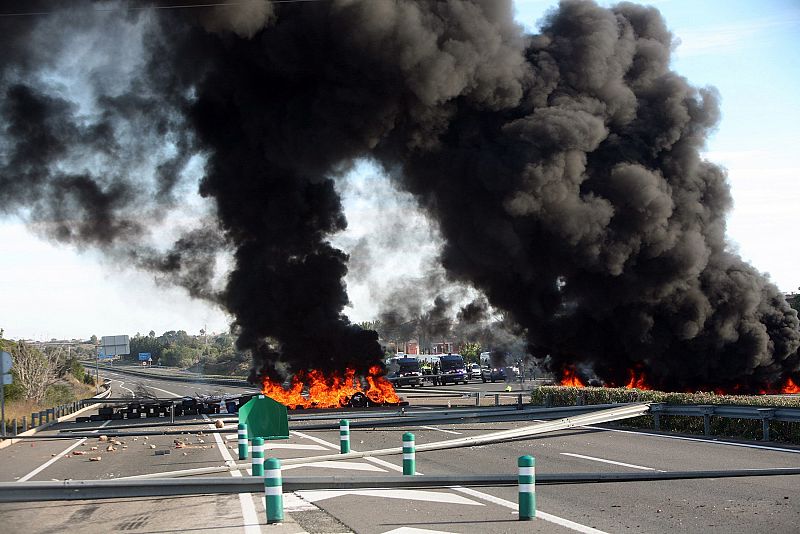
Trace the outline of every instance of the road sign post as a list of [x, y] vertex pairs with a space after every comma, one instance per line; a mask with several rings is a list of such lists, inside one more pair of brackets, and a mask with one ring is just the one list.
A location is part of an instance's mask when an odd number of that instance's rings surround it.
[[0, 431], [4, 438], [6, 435], [6, 429], [4, 391], [5, 385], [13, 383], [10, 373], [13, 362], [11, 356], [8, 352], [2, 351], [0, 355], [0, 417], [2, 421]]

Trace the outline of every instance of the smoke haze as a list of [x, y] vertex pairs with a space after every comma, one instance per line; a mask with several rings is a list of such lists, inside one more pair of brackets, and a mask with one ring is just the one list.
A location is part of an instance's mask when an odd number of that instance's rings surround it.
[[[0, 210], [36, 224], [57, 242], [98, 247], [222, 307], [233, 315], [240, 348], [254, 352], [253, 378], [307, 368], [366, 370], [382, 358], [376, 334], [351, 325], [345, 314], [348, 256], [331, 242], [347, 225], [335, 181], [361, 158], [370, 158], [436, 222], [443, 244], [440, 259], [448, 280], [478, 291], [527, 336], [528, 349], [535, 357], [549, 356], [556, 371], [579, 365], [609, 383], [625, 383], [628, 368], [642, 369], [653, 386], [668, 389], [715, 387], [756, 390], [798, 373], [799, 320], [775, 286], [732, 251], [725, 239], [725, 217], [732, 205], [724, 170], [699, 156], [719, 117], [716, 90], [694, 87], [668, 67], [673, 39], [657, 9], [626, 3], [604, 9], [591, 2], [565, 1], [547, 15], [538, 35], [527, 35], [514, 20], [511, 0], [335, 0], [280, 4], [257, 1], [210, 9], [124, 10], [122, 4], [77, 2], [45, 16], [0, 21], [5, 51], [1, 65]], [[198, 173], [199, 191], [212, 205], [202, 220], [165, 243], [158, 230]], [[216, 256], [231, 250], [233, 266], [221, 287], [214, 285]], [[52, 3], [8, 2], [5, 11], [53, 10]], [[431, 314], [454, 306], [439, 300]]]

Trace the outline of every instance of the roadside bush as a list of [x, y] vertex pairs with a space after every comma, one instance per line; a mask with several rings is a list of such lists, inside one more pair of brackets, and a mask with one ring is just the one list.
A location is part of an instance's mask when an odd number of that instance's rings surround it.
[[54, 385], [49, 387], [45, 395], [45, 405], [50, 406], [56, 406], [76, 400], [73, 391], [68, 385], [62, 384]]
[[[555, 406], [570, 406], [582, 403], [588, 405], [614, 403], [649, 402], [673, 405], [730, 405], [768, 407], [800, 408], [800, 397], [786, 397], [731, 395], [719, 395], [709, 392], [685, 393], [671, 393], [622, 388], [605, 388], [589, 387], [583, 388], [556, 386], [543, 386], [532, 391], [531, 404]], [[751, 440], [758, 440], [763, 437], [761, 420], [721, 418], [712, 416], [710, 420], [711, 435]], [[703, 417], [674, 416], [661, 415], [660, 430], [686, 434], [705, 434]], [[774, 421], [770, 421], [770, 436], [771, 440], [800, 444], [800, 424]], [[649, 415], [616, 422], [617, 425], [635, 428], [654, 428], [653, 417]]]

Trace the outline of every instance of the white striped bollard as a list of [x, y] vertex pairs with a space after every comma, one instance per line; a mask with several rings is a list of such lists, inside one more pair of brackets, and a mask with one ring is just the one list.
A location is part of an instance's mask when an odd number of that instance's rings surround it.
[[246, 460], [248, 457], [248, 440], [247, 427], [246, 423], [238, 423], [238, 448], [239, 460]]
[[343, 418], [340, 422], [340, 451], [343, 455], [350, 452], [350, 433], [349, 420]]
[[414, 475], [416, 470], [415, 467], [415, 439], [414, 434], [407, 432], [403, 434], [403, 475]]
[[535, 484], [535, 459], [529, 455], [525, 455], [518, 458], [519, 510], [519, 520], [524, 521], [534, 519], [536, 515]]
[[257, 437], [252, 440], [252, 476], [264, 476], [264, 439], [260, 437]]
[[280, 461], [275, 458], [271, 458], [266, 461], [266, 468], [264, 481], [266, 506], [267, 524], [279, 523], [284, 520], [282, 493], [282, 479]]

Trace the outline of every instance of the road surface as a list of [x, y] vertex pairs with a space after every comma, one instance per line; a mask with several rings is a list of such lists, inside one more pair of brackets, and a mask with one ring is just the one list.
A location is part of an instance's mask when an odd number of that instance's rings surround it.
[[[350, 491], [306, 491], [285, 495], [287, 521], [280, 525], [265, 525], [263, 496], [254, 494], [142, 499], [0, 504], [0, 523], [21, 532], [213, 532], [415, 534], [429, 533], [614, 532], [793, 533], [800, 522], [800, 477], [782, 476], [764, 478], [537, 486], [538, 518], [530, 523], [517, 521], [515, 488], [460, 488], [419, 490], [383, 489]], [[515, 473], [517, 456], [529, 454], [536, 458], [537, 473], [670, 471], [783, 467], [800, 467], [800, 448], [778, 444], [745, 443], [661, 435], [610, 428], [583, 428], [540, 436], [531, 440], [417, 454], [417, 470], [421, 475]], [[181, 436], [126, 437], [116, 451], [105, 451], [108, 444], [97, 439], [24, 441], [0, 450], [0, 481], [104, 479], [198, 467], [219, 466], [236, 457], [235, 429], [229, 433], [188, 436], [186, 448], [174, 449], [174, 440]], [[403, 432], [412, 431], [418, 444], [519, 427], [530, 422], [432, 424], [405, 428], [351, 429], [352, 450], [361, 451], [400, 446]], [[162, 378], [143, 378], [107, 370], [114, 396], [145, 392], [162, 397], [253, 391], [249, 388], [175, 382]], [[395, 456], [293, 466], [286, 472], [293, 475], [327, 475], [376, 476], [401, 473], [402, 458]], [[282, 458], [310, 457], [338, 451], [339, 432], [294, 430], [287, 441], [271, 442], [267, 455]], [[475, 384], [404, 390], [400, 391], [413, 406], [434, 410], [447, 402], [474, 405], [474, 397], [459, 397], [456, 392], [500, 392], [506, 384]], [[62, 423], [60, 429], [99, 425]], [[115, 421], [103, 424], [107, 430], [127, 421]], [[196, 428], [210, 428], [207, 421], [200, 420]], [[168, 449], [169, 455], [155, 454]]]

